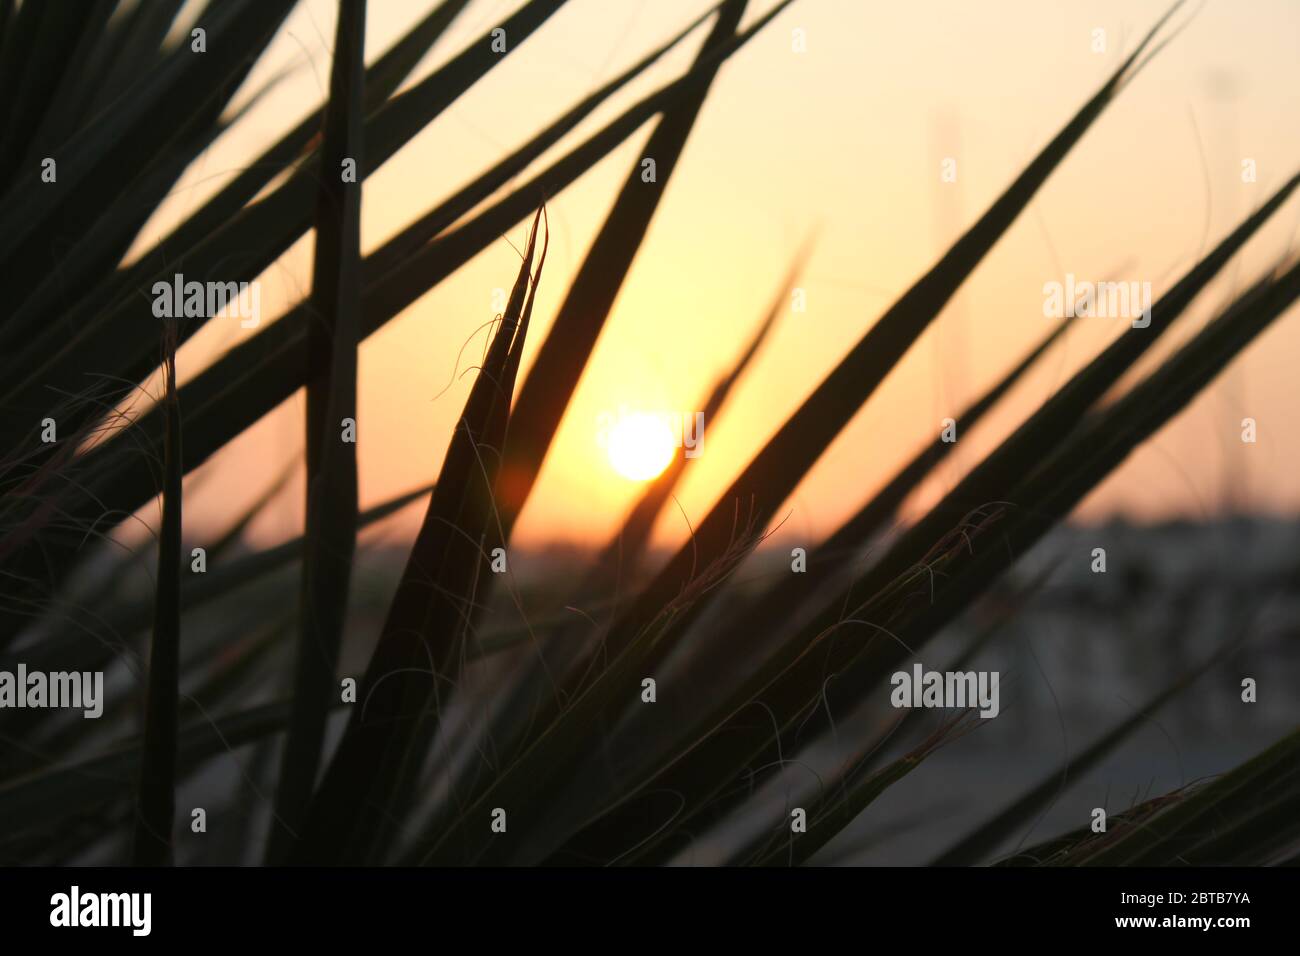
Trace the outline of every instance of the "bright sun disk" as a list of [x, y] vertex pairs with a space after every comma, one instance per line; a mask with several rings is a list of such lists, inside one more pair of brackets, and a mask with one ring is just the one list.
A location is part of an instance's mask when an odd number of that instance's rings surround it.
[[676, 445], [672, 430], [662, 417], [646, 413], [638, 413], [622, 417], [609, 434], [608, 453], [612, 468], [625, 478], [636, 481], [646, 481], [659, 475], [672, 459]]

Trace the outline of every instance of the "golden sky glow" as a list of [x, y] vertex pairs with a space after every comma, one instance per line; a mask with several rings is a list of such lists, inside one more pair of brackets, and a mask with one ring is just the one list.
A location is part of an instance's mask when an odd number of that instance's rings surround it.
[[[661, 543], [680, 541], [720, 490], [881, 313], [989, 203], [1094, 89], [1166, 6], [1165, 0], [1100, 0], [1090, 3], [800, 0], [722, 69], [518, 528], [522, 542], [603, 540], [641, 486], [616, 475], [597, 423], [621, 406], [690, 415], [745, 344], [803, 238], [816, 228], [816, 248], [802, 280], [808, 309], [789, 310], [715, 422], [656, 533]], [[1289, 0], [1212, 0], [1094, 126], [952, 303], [836, 442], [782, 510], [782, 535], [804, 538], [826, 533], [1044, 334], [1043, 284], [1065, 277], [1151, 281], [1158, 296], [1196, 257], [1300, 165], [1300, 5]], [[703, 10], [707, 0], [575, 0], [364, 185], [364, 246], [370, 250]], [[1212, 513], [1229, 499], [1265, 510], [1300, 508], [1300, 443], [1295, 438], [1300, 319], [1294, 308], [1187, 411], [1089, 497], [1079, 514], [1090, 521], [1120, 511], [1142, 518]], [[361, 350], [358, 426], [363, 507], [433, 479], [468, 390], [496, 290], [512, 282], [519, 257], [505, 237], [375, 335]], [[143, 240], [151, 241], [324, 96], [334, 3], [310, 0], [291, 19], [249, 85], [292, 65], [295, 72], [190, 171]], [[525, 371], [621, 182], [638, 160], [649, 125], [549, 205], [551, 244], [525, 358]], [[187, 503], [187, 522], [217, 521], [257, 494], [302, 446], [301, 394], [225, 450]], [[1088, 318], [957, 451], [908, 509], [913, 513], [947, 487], [1127, 323], [1123, 320]], [[1161, 357], [1203, 323], [1216, 304], [1295, 242], [1300, 213], [1294, 198], [1155, 351]], [[262, 309], [269, 320], [305, 293], [310, 279], [310, 236], [262, 277]], [[545, 164], [642, 94], [684, 70], [704, 34], [700, 32], [543, 159]], [[515, 8], [517, 1], [476, 0], [416, 75], [421, 77]], [[371, 61], [428, 8], [416, 0], [372, 0], [367, 45]], [[183, 379], [251, 331], [213, 321], [181, 354]], [[292, 533], [302, 516], [297, 506], [277, 509], [256, 527], [267, 541]], [[1258, 443], [1240, 443], [1242, 417], [1258, 419]], [[1242, 159], [1256, 161], [1258, 182], [1242, 183]], [[806, 30], [808, 52], [792, 51], [794, 29]], [[956, 182], [940, 180], [945, 158], [956, 159]], [[1091, 50], [1096, 28], [1106, 30], [1107, 51]], [[753, 0], [747, 21], [771, 3]], [[521, 247], [523, 223], [508, 238]]]

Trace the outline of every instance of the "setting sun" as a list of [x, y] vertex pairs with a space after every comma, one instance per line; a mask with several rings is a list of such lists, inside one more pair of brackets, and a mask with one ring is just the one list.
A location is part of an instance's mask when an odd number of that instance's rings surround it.
[[614, 426], [609, 436], [608, 447], [609, 458], [613, 469], [628, 480], [641, 481], [653, 479], [663, 471], [672, 459], [676, 445], [672, 430], [661, 417], [646, 413], [639, 413], [624, 417]]

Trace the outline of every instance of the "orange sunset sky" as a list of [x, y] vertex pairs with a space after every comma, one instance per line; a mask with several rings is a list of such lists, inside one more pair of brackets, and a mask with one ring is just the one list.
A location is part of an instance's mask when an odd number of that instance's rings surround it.
[[[613, 530], [640, 486], [616, 474], [598, 440], [600, 416], [626, 409], [690, 413], [746, 343], [803, 238], [816, 229], [816, 246], [803, 276], [807, 311], [788, 310], [718, 420], [706, 423], [704, 446], [657, 530], [660, 543], [679, 542], [748, 459], [883, 311], [998, 194], [1166, 9], [1166, 0], [799, 0], [722, 69], [576, 396], [518, 530], [521, 543], [598, 541]], [[1042, 284], [1065, 277], [1151, 281], [1157, 296], [1209, 246], [1300, 166], [1300, 4], [1290, 0], [1210, 0], [1179, 15], [1190, 23], [1103, 115], [929, 331], [861, 411], [782, 510], [784, 536], [824, 535], [1046, 332]], [[364, 184], [363, 247], [372, 249], [706, 8], [708, 0], [574, 0]], [[1293, 417], [1300, 408], [1300, 311], [1292, 309], [1185, 412], [1089, 497], [1076, 517], [1096, 521], [1118, 512], [1140, 519], [1214, 514], [1227, 503], [1292, 514], [1300, 507], [1300, 448]], [[467, 392], [496, 289], [512, 283], [526, 231], [523, 223], [363, 344], [358, 429], [363, 507], [433, 479]], [[287, 67], [292, 73], [189, 171], [140, 242], [142, 250], [325, 96], [335, 3], [307, 0], [289, 20], [242, 95]], [[580, 262], [653, 125], [648, 125], [549, 205], [551, 243], [525, 360], [525, 373]], [[192, 477], [185, 515], [192, 528], [219, 527], [302, 450], [303, 398], [297, 395]], [[907, 507], [912, 515], [943, 490], [1127, 323], [1084, 318], [991, 419], [960, 439], [954, 456]], [[1190, 334], [1239, 286], [1293, 247], [1300, 231], [1300, 203], [1293, 198], [1156, 350], [1156, 359]], [[541, 160], [547, 163], [644, 94], [687, 68], [707, 25]], [[261, 278], [264, 323], [305, 294], [310, 282], [310, 235]], [[416, 72], [422, 77], [515, 9], [521, 0], [475, 0]], [[370, 0], [367, 49], [371, 61], [426, 11], [432, 0]], [[185, 347], [179, 364], [184, 380], [251, 331], [218, 319]], [[301, 524], [300, 485], [295, 482], [254, 530], [267, 543], [292, 534]], [[1257, 444], [1239, 441], [1245, 416], [1258, 420]], [[941, 182], [940, 162], [957, 160], [957, 182]], [[1259, 181], [1242, 183], [1241, 163], [1253, 158]], [[769, 8], [773, 0], [752, 0], [746, 23]], [[807, 52], [792, 50], [795, 29], [806, 31]], [[1092, 51], [1096, 29], [1105, 30], [1106, 51]]]

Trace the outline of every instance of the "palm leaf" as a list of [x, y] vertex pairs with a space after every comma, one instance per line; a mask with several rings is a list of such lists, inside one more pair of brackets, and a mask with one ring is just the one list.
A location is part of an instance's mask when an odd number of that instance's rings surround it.
[[363, 161], [361, 141], [366, 0], [341, 0], [321, 155], [324, 170], [317, 207], [315, 257], [308, 342], [309, 357], [306, 422], [307, 496], [300, 610], [300, 637], [295, 668], [294, 705], [276, 800], [275, 822], [267, 859], [282, 860], [304, 817], [319, 766], [330, 699], [336, 692], [336, 671], [343, 632], [357, 527], [357, 479], [356, 442], [344, 439], [339, 430], [350, 420], [355, 428], [358, 326], [360, 306], [360, 175], [349, 178], [343, 173], [346, 162], [359, 169]]
[[[539, 208], [504, 317], [469, 396], [370, 663], [358, 687], [358, 699], [366, 703], [354, 711], [324, 777], [294, 859], [321, 863], [368, 859], [383, 850], [426, 752], [419, 744], [433, 733], [427, 722], [436, 721], [443, 681], [454, 682], [464, 662], [460, 652], [473, 617], [480, 569], [491, 559], [482, 546], [496, 517], [491, 491], [505, 437], [514, 380], [534, 301], [537, 277], [529, 282], [542, 212]], [[539, 276], [547, 252], [543, 245], [537, 268]]]
[[133, 845], [133, 861], [138, 865], [157, 865], [171, 863], [175, 792], [178, 712], [180, 618], [179, 589], [181, 558], [181, 511], [182, 477], [180, 468], [181, 424], [175, 377], [176, 339], [172, 323], [166, 326], [165, 376], [167, 427], [164, 445], [165, 454], [162, 522], [159, 534], [159, 554], [154, 627], [149, 666], [149, 676], [137, 814]]

